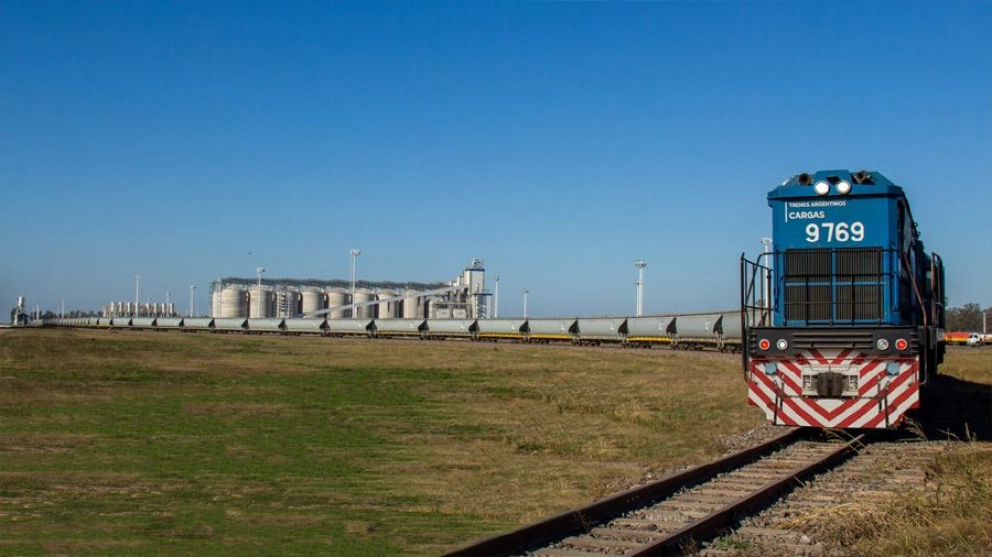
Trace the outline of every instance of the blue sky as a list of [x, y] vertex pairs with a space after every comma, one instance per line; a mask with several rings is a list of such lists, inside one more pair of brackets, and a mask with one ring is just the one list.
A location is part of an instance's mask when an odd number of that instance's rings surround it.
[[0, 254], [0, 306], [11, 307], [19, 294], [46, 309], [99, 309], [106, 301], [134, 299], [134, 275], [141, 274], [141, 299], [163, 301], [168, 291], [184, 310], [193, 283], [202, 309], [210, 280], [223, 276], [252, 276], [260, 264], [268, 277], [348, 278], [350, 248], [361, 248], [357, 274], [366, 280], [451, 280], [474, 256], [485, 260], [489, 275], [500, 274], [500, 316], [521, 315], [525, 286], [530, 316], [632, 315], [635, 304], [636, 259], [646, 259], [646, 312], [726, 310], [737, 306], [739, 254], [757, 254], [772, 225], [766, 192], [794, 173], [828, 168], [875, 169], [905, 188], [926, 244], [946, 261], [951, 306], [992, 303], [992, 3], [704, 2], [605, 3], [373, 2], [3, 2], [0, 6], [0, 202], [5, 218]]

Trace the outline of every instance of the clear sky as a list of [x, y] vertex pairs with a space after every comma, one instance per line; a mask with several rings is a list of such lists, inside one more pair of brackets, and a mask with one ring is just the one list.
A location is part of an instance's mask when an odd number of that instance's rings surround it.
[[360, 248], [359, 279], [427, 282], [453, 279], [472, 258], [483, 258], [490, 278], [500, 274], [500, 316], [521, 315], [525, 286], [530, 316], [630, 315], [635, 310], [635, 259], [646, 259], [645, 312], [705, 311], [738, 307], [739, 256], [757, 254], [772, 225], [766, 193], [793, 173], [831, 168], [876, 169], [906, 189], [927, 247], [944, 255], [950, 305], [992, 305], [992, 3], [986, 2], [576, 2], [61, 2], [1, 0], [0, 5], [0, 307], [9, 309], [22, 294], [31, 308], [97, 310], [110, 300], [134, 300], [135, 275], [141, 275], [141, 300], [164, 301], [167, 291], [184, 311], [194, 283], [201, 310], [212, 278], [253, 275], [260, 264], [269, 278], [349, 278], [349, 248]]

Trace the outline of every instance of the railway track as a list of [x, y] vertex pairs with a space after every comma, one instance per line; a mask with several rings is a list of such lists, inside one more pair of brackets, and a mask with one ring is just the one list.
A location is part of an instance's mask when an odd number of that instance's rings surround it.
[[615, 555], [636, 556], [673, 554], [715, 536], [744, 517], [767, 506], [807, 478], [839, 464], [860, 447], [863, 436], [848, 440], [810, 441], [802, 430], [793, 430], [753, 447], [740, 451], [710, 463], [690, 469], [497, 536], [482, 540], [447, 554], [448, 557], [531, 555], [545, 557], [579, 557], [591, 555]]
[[705, 545], [699, 553], [699, 557], [730, 557], [740, 555], [787, 555], [809, 557], [852, 554], [852, 552], [823, 539], [821, 527], [824, 522], [841, 515], [864, 516], [865, 509], [873, 509], [875, 504], [884, 504], [897, 495], [912, 491], [919, 493], [936, 490], [938, 486], [928, 481], [928, 470], [952, 443], [891, 435], [887, 440], [873, 440], [854, 457], [797, 489], [760, 512], [744, 519], [732, 532], [728, 532], [714, 543]]

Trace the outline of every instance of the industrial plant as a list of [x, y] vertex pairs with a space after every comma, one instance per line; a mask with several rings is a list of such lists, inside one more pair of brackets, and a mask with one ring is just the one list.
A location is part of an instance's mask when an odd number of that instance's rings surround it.
[[485, 287], [485, 272], [483, 260], [473, 259], [463, 272], [451, 281], [430, 283], [408, 282], [376, 282], [352, 279], [313, 279], [263, 278], [264, 269], [260, 268], [254, 278], [227, 277], [211, 281], [211, 316], [215, 318], [284, 318], [300, 316], [306, 317], [336, 319], [355, 317], [377, 319], [404, 318], [441, 318], [476, 319], [487, 318], [490, 294]]

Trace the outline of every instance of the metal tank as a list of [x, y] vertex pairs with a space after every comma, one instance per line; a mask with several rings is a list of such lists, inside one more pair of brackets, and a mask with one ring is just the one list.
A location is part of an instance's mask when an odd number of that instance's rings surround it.
[[527, 319], [528, 340], [541, 342], [556, 341], [572, 341], [574, 334], [578, 333], [577, 326], [577, 318], [571, 318], [565, 319], [544, 318], [540, 319]]
[[422, 318], [425, 317], [421, 303], [421, 298], [418, 291], [412, 290], [407, 290], [404, 294], [402, 305], [402, 317], [408, 319]]
[[421, 338], [426, 328], [426, 323], [423, 318], [407, 319], [400, 318], [383, 321], [378, 319], [375, 323], [376, 336], [382, 338], [392, 337], [403, 338]]
[[335, 288], [327, 291], [327, 308], [339, 308], [328, 313], [326, 317], [333, 319], [339, 319], [347, 316], [351, 309], [345, 307], [350, 301], [350, 295], [343, 289]]
[[270, 332], [281, 333], [284, 329], [284, 325], [285, 319], [276, 317], [278, 318], [265, 318], [259, 319], [251, 318], [247, 319], [247, 323], [246, 328], [249, 333], [257, 333]]
[[268, 290], [261, 290], [261, 292], [256, 288], [249, 290], [249, 312], [248, 317], [255, 318], [267, 318], [272, 317], [273, 313], [274, 297], [274, 293]]
[[429, 339], [432, 336], [443, 338], [459, 337], [475, 338], [476, 328], [476, 319], [426, 319], [426, 335]]
[[627, 331], [625, 317], [580, 318], [577, 324], [578, 333], [577, 338], [579, 343], [598, 345], [604, 342], [612, 342], [621, 343], [624, 341]]
[[[355, 304], [360, 304], [377, 300], [375, 293], [368, 289], [358, 289], [355, 294]], [[365, 306], [355, 308], [355, 315], [359, 318], [374, 318], [374, 305], [367, 305]]]
[[525, 338], [524, 331], [525, 333], [526, 320], [520, 319], [505, 319], [498, 318], [494, 319], [479, 319], [477, 325], [477, 338], [486, 340], [495, 341], [500, 339], [521, 340]]
[[248, 293], [244, 288], [235, 286], [227, 286], [220, 290], [220, 292], [214, 294], [215, 298], [214, 311], [213, 316], [220, 318], [229, 318], [246, 317], [248, 310]]
[[305, 315], [311, 315], [319, 311], [327, 308], [326, 302], [327, 298], [326, 294], [319, 290], [314, 290], [305, 290], [301, 293], [302, 299], [302, 313]]
[[398, 310], [400, 306], [400, 300], [386, 301], [382, 301], [396, 297], [398, 293], [395, 290], [386, 290], [380, 290], [378, 293], [378, 298], [380, 302], [378, 305], [378, 319], [391, 319], [400, 317], [400, 313]]
[[326, 320], [322, 317], [317, 318], [288, 318], [284, 320], [285, 332], [292, 334], [323, 334], [326, 326]]

